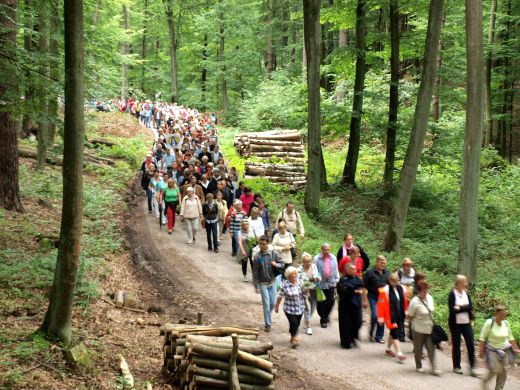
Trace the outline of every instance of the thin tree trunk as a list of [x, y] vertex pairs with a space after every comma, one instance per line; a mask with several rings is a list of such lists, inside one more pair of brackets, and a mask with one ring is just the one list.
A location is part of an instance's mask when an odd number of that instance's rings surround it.
[[96, 5], [95, 12], [93, 22], [94, 26], [97, 26], [99, 22], [100, 18], [100, 13], [102, 4], [102, 0], [98, 0], [96, 1]]
[[[19, 185], [19, 168], [18, 155], [17, 132], [16, 121], [13, 113], [3, 108], [0, 112], [0, 168], [0, 206], [8, 210], [15, 210], [23, 213], [23, 206], [20, 198]], [[1, 4], [5, 12], [0, 12], [0, 42], [2, 42], [2, 51], [12, 57], [16, 58], [17, 48], [16, 34], [17, 30], [16, 23], [18, 4], [17, 0], [2, 0]], [[0, 101], [4, 102], [9, 102], [6, 107], [16, 107], [18, 91], [17, 78], [12, 76], [16, 74], [16, 62], [2, 60], [0, 63]]]
[[478, 0], [466, 0], [466, 39], [467, 61], [467, 94], [466, 115], [465, 136], [462, 163], [462, 173], [460, 203], [459, 232], [459, 257], [458, 270], [460, 274], [466, 275], [470, 284], [475, 285], [477, 276], [477, 252], [478, 230], [478, 205], [480, 174], [480, 159], [482, 138], [484, 123], [484, 66], [482, 2]]
[[388, 124], [386, 142], [386, 151], [384, 175], [383, 181], [386, 193], [390, 193], [393, 186], [393, 174], [395, 162], [396, 138], [398, 124], [399, 88], [400, 64], [400, 51], [399, 46], [400, 42], [399, 31], [399, 9], [398, 0], [390, 0], [390, 19], [391, 41], [391, 49], [390, 68], [391, 74], [389, 100], [389, 107]]
[[347, 46], [348, 44], [348, 30], [342, 29], [340, 30], [339, 31], [339, 40], [338, 44], [340, 48], [343, 48]]
[[[221, 10], [219, 14], [220, 25], [219, 50], [219, 60], [221, 71], [220, 89], [221, 107], [222, 113], [226, 114], [228, 112], [229, 104], [227, 88], [227, 80], [225, 60], [225, 23], [224, 25], [225, 19], [223, 10]], [[223, 6], [221, 2], [221, 7]]]
[[[25, 80], [24, 86], [25, 90], [24, 113], [22, 123], [22, 133], [27, 136], [33, 126], [34, 96], [35, 96], [35, 84], [32, 80], [32, 74], [29, 67], [24, 72]], [[33, 43], [34, 35], [32, 31], [34, 27], [33, 16], [34, 13], [32, 0], [25, 0], [24, 40], [24, 49], [29, 55], [33, 50]]]
[[437, 72], [436, 61], [439, 41], [441, 33], [444, 5], [444, 0], [430, 0], [428, 23], [423, 64], [420, 84], [410, 138], [402, 170], [400, 175], [396, 198], [393, 205], [387, 233], [385, 238], [384, 247], [385, 251], [395, 251], [399, 249], [403, 234], [409, 205], [414, 185], [428, 123], [432, 94]]
[[147, 38], [148, 14], [148, 0], [144, 0], [144, 7], [143, 5], [144, 13], [143, 28], [141, 46], [141, 91], [145, 94], [145, 84], [146, 86], [145, 77], [145, 64], [147, 48], [146, 43]]
[[304, 27], [304, 40], [307, 64], [308, 108], [308, 171], [304, 202], [306, 211], [313, 216], [319, 216], [319, 211], [320, 189], [322, 171], [321, 169], [322, 165], [320, 117], [321, 117], [320, 102], [320, 10], [321, 0], [304, 0], [303, 5]]
[[342, 180], [342, 184], [346, 184], [356, 187], [355, 181], [360, 145], [360, 128], [363, 111], [363, 100], [366, 69], [366, 0], [358, 0], [356, 12], [356, 69], [354, 89], [353, 105], [350, 124], [350, 131], [348, 151], [343, 171]]
[[208, 35], [206, 34], [205, 33], [203, 38], [202, 59], [201, 82], [201, 102], [205, 103], [206, 99], [206, 92], [207, 72], [207, 61], [208, 57], [207, 53], [208, 41]]
[[[441, 103], [440, 99], [441, 85], [441, 78], [439, 72], [441, 68], [442, 64], [442, 53], [443, 43], [442, 36], [438, 43], [437, 66], [437, 73], [434, 91], [434, 94], [432, 98], [433, 110], [433, 118], [434, 122], [438, 122], [441, 116]], [[444, 25], [445, 21], [445, 14], [443, 14], [443, 18], [441, 30]]]
[[48, 48], [47, 42], [48, 36], [48, 31], [47, 24], [49, 11], [48, 2], [44, 0], [39, 3], [38, 29], [40, 34], [39, 41], [39, 48], [40, 60], [39, 69], [38, 104], [39, 108], [38, 113], [39, 119], [38, 123], [37, 146], [37, 160], [36, 171], [44, 171], [47, 154], [49, 124], [48, 123], [48, 115], [47, 86], [48, 80], [47, 76], [49, 71], [47, 54]]
[[497, 0], [492, 0], [488, 37], [488, 52], [486, 58], [486, 69], [485, 92], [486, 123], [484, 146], [488, 146], [491, 144], [493, 137], [493, 121], [492, 98], [491, 81], [492, 83], [493, 55], [494, 38], [496, 23], [496, 16]]
[[126, 99], [128, 95], [128, 67], [129, 45], [128, 38], [130, 26], [129, 21], [129, 5], [123, 2], [122, 9], [122, 14], [123, 18], [122, 22], [124, 31], [125, 38], [122, 44], [122, 54], [123, 58], [122, 65], [122, 76], [121, 95]]
[[[505, 52], [503, 55], [502, 64], [504, 72], [502, 87], [502, 103], [500, 125], [501, 130], [498, 134], [499, 140], [497, 143], [499, 146], [500, 155], [505, 159], [507, 156], [507, 134], [509, 127], [508, 107], [509, 105], [509, 92], [512, 87], [512, 84], [510, 78], [510, 61], [511, 57], [509, 52]], [[511, 13], [512, 7], [511, 0], [508, 0], [507, 5], [507, 18], [503, 40], [503, 42], [509, 42], [511, 27]]]
[[57, 337], [67, 346], [71, 340], [71, 322], [73, 303], [73, 299], [79, 265], [80, 245], [82, 230], [83, 204], [83, 169], [84, 123], [83, 111], [84, 99], [83, 38], [83, 0], [69, 0], [64, 2], [65, 38], [65, 96], [64, 135], [63, 186], [63, 198], [60, 240], [53, 284], [51, 291], [48, 309], [41, 329], [51, 337]]
[[268, 79], [272, 79], [272, 73], [275, 69], [275, 62], [274, 39], [274, 28], [273, 24], [274, 12], [274, 7], [273, 0], [269, 0], [268, 3], [269, 10], [268, 17], [268, 25], [269, 27], [267, 45], [267, 67]]
[[168, 24], [169, 38], [170, 67], [171, 97], [171, 102], [177, 101], [178, 97], [178, 82], [177, 59], [177, 48], [175, 24], [174, 20], [173, 5], [173, 0], [163, 0]]
[[[50, 19], [50, 33], [49, 31], [50, 39], [49, 47], [50, 53], [50, 76], [53, 83], [55, 83], [60, 79], [59, 56], [59, 50], [57, 36], [56, 34], [60, 31], [58, 10], [52, 9]], [[48, 129], [48, 146], [52, 147], [54, 143], [56, 132], [56, 124], [59, 120], [58, 113], [58, 102], [56, 93], [51, 93], [48, 102], [50, 122]]]

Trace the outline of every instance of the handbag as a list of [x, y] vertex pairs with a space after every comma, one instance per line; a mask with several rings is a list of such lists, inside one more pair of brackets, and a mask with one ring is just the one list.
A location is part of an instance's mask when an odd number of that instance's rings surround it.
[[442, 327], [441, 325], [435, 323], [434, 317], [432, 312], [426, 304], [422, 299], [418, 297], [422, 304], [425, 306], [429, 313], [431, 317], [433, 324], [433, 326], [431, 334], [432, 341], [435, 345], [439, 345], [440, 343], [444, 341], [448, 341], [448, 336], [446, 332]]
[[316, 294], [316, 301], [318, 302], [322, 302], [326, 300], [326, 297], [321, 286], [319, 282], [317, 283], [316, 284], [315, 290]]

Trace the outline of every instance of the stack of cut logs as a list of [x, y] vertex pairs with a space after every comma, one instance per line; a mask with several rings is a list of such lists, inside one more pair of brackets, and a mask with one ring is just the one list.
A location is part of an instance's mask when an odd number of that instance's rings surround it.
[[274, 183], [278, 183], [287, 184], [291, 187], [299, 188], [305, 186], [306, 182], [305, 166], [303, 162], [296, 162], [284, 164], [261, 163], [249, 162], [245, 162], [245, 177], [264, 177]]
[[301, 134], [296, 130], [273, 130], [273, 131], [250, 133], [241, 133], [235, 136], [234, 143], [235, 147], [240, 154], [245, 157], [255, 157], [266, 158], [275, 157], [282, 158], [287, 161], [301, 161], [304, 157], [304, 152]]
[[250, 328], [167, 324], [162, 326], [160, 331], [164, 338], [164, 366], [172, 374], [174, 382], [179, 383], [182, 389], [196, 390], [225, 388], [235, 390], [267, 390], [274, 389], [273, 383], [276, 373], [272, 363], [269, 359], [269, 351], [273, 348], [271, 343], [264, 343], [257, 340], [259, 330]]
[[274, 157], [283, 159], [288, 162], [283, 164], [275, 163], [259, 163], [247, 162], [245, 166], [245, 173], [246, 177], [263, 177], [268, 179], [274, 183], [286, 184], [295, 190], [305, 186], [306, 182], [306, 178], [304, 160], [304, 152], [301, 134], [296, 130], [273, 130], [273, 131], [253, 133], [242, 133], [235, 136], [234, 144], [236, 149], [242, 156], [268, 159]]

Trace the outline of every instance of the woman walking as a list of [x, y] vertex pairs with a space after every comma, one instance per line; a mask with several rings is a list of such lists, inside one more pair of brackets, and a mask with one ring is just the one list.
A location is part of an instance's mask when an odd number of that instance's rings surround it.
[[507, 315], [506, 307], [502, 305], [497, 305], [495, 309], [495, 316], [485, 322], [481, 330], [479, 341], [479, 356], [486, 359], [486, 365], [488, 369], [488, 373], [483, 379], [483, 389], [487, 389], [489, 383], [496, 375], [496, 384], [495, 389], [503, 389], [507, 378], [507, 366], [515, 361], [515, 355], [520, 353], [520, 350], [512, 334], [511, 327], [506, 319]]
[[216, 202], [218, 209], [218, 222], [219, 226], [222, 226], [222, 229], [219, 229], [218, 236], [218, 242], [219, 244], [222, 239], [222, 235], [226, 233], [227, 227], [225, 223], [226, 213], [227, 215], [228, 209], [227, 202], [223, 199], [223, 195], [221, 191], [217, 191], [216, 194]]
[[251, 258], [252, 254], [252, 250], [257, 244], [257, 240], [255, 235], [252, 229], [250, 228], [248, 219], [243, 219], [241, 222], [241, 228], [238, 234], [239, 253], [238, 255], [240, 259], [242, 267], [243, 278], [243, 282], [247, 282], [247, 270], [248, 262], [251, 263], [251, 269], [253, 270], [252, 260]]
[[166, 210], [168, 229], [168, 234], [171, 234], [174, 228], [175, 222], [176, 210], [179, 203], [179, 190], [175, 183], [175, 180], [169, 178], [167, 188], [165, 188], [164, 195], [164, 199]]
[[418, 294], [412, 299], [408, 308], [408, 318], [412, 321], [413, 337], [414, 355], [416, 366], [416, 371], [423, 374], [425, 370], [422, 366], [422, 352], [424, 346], [426, 348], [432, 369], [431, 374], [437, 376], [442, 373], [436, 369], [435, 350], [431, 335], [434, 323], [433, 322], [434, 303], [433, 298], [428, 292], [430, 286], [426, 283], [417, 284]]
[[212, 193], [208, 193], [206, 199], [206, 203], [204, 203], [202, 207], [204, 219], [204, 223], [207, 235], [208, 251], [213, 251], [218, 254], [218, 204], [214, 201]]
[[298, 267], [298, 271], [300, 283], [307, 291], [306, 296], [305, 309], [304, 316], [305, 318], [306, 334], [311, 336], [313, 333], [310, 322], [317, 305], [315, 285], [321, 280], [319, 272], [316, 266], [313, 262], [312, 256], [308, 253], [304, 252], [301, 257], [302, 264]]
[[452, 345], [452, 351], [453, 371], [458, 374], [464, 374], [461, 365], [461, 336], [465, 337], [464, 338], [470, 365], [470, 375], [476, 376], [475, 365], [475, 358], [474, 335], [473, 328], [471, 322], [474, 318], [472, 301], [467, 290], [468, 284], [467, 278], [463, 275], [457, 275], [455, 281], [453, 290], [449, 294], [448, 298], [449, 314], [449, 327], [451, 335]]
[[187, 225], [188, 245], [193, 245], [193, 243], [196, 239], [196, 234], [199, 229], [200, 220], [203, 216], [202, 211], [202, 207], [199, 198], [195, 195], [192, 187], [187, 187], [187, 194], [184, 198], [182, 202], [180, 215], [181, 217], [181, 221], [186, 221]]
[[278, 233], [274, 237], [272, 243], [273, 249], [279, 252], [282, 259], [284, 263], [286, 268], [292, 265], [293, 260], [291, 251], [295, 246], [295, 240], [292, 234], [287, 230], [285, 222], [282, 221], [278, 223]]
[[[406, 296], [405, 290], [399, 283], [399, 276], [396, 271], [389, 276], [389, 284], [379, 289], [379, 297], [377, 309], [378, 321], [379, 325], [385, 323], [390, 332], [385, 354], [392, 357], [397, 357], [399, 362], [403, 362], [407, 358], [402, 354], [399, 338], [400, 334], [404, 334], [404, 327], [405, 313], [408, 307], [408, 302]], [[391, 350], [393, 345], [396, 353]]]
[[286, 280], [283, 283], [279, 293], [275, 307], [275, 312], [278, 313], [281, 301], [285, 298], [284, 305], [284, 311], [289, 323], [289, 331], [291, 335], [290, 342], [294, 349], [299, 345], [298, 332], [302, 316], [305, 310], [305, 301], [304, 290], [298, 279], [298, 270], [294, 267], [290, 266], [285, 271], [285, 276]]

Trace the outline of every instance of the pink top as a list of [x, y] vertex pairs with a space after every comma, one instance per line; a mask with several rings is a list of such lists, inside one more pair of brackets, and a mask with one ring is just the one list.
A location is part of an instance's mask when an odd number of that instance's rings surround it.
[[254, 195], [252, 194], [248, 196], [246, 194], [242, 194], [239, 199], [242, 201], [243, 205], [243, 209], [245, 214], [249, 214], [249, 210], [251, 205], [254, 201]]

